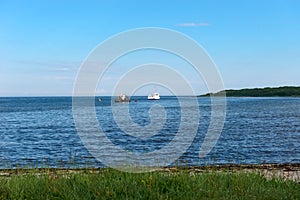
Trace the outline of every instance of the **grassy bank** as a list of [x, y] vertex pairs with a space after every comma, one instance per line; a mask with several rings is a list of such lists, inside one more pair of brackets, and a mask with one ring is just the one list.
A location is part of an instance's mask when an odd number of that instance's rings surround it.
[[256, 172], [234, 172], [226, 170], [219, 170], [211, 169], [202, 171], [196, 174], [194, 170], [181, 169], [166, 170], [148, 173], [135, 174], [122, 172], [111, 169], [83, 170], [66, 170], [62, 171], [51, 169], [45, 169], [41, 170], [22, 170], [16, 171], [10, 170], [9, 175], [0, 177], [0, 199], [300, 199], [300, 184], [297, 182], [275, 178], [267, 179]]

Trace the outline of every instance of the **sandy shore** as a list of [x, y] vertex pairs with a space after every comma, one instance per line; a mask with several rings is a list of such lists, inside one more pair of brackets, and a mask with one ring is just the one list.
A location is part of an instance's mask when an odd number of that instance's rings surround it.
[[[184, 170], [188, 171], [191, 175], [195, 175], [197, 173], [212, 172], [212, 171], [216, 172], [235, 173], [258, 173], [268, 179], [275, 178], [279, 178], [285, 180], [291, 180], [300, 183], [300, 163], [298, 164], [270, 164], [248, 165], [221, 165], [207, 166], [185, 167], [164, 167], [157, 170], [166, 173], [175, 173], [179, 171]], [[60, 174], [64, 175], [67, 174], [79, 173], [83, 173], [88, 171], [92, 173], [100, 173], [106, 168], [92, 169], [67, 169], [45, 168], [39, 169], [4, 169], [0, 170], [0, 177], [10, 177], [13, 175], [22, 175], [34, 172], [38, 174], [42, 174], [46, 173], [59, 175]]]

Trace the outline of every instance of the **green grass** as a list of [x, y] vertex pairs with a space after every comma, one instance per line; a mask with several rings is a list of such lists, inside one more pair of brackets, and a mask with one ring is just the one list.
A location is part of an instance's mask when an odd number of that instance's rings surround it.
[[62, 171], [51, 169], [45, 172], [38, 170], [30, 170], [16, 173], [14, 171], [10, 176], [0, 177], [0, 199], [300, 199], [300, 184], [296, 182], [273, 178], [269, 180], [256, 173], [246, 173], [238, 172], [232, 173], [228, 171], [220, 171], [209, 170], [199, 173], [191, 173], [184, 169], [170, 172], [156, 172], [135, 174], [122, 172], [111, 169], [85, 170], [81, 171]]

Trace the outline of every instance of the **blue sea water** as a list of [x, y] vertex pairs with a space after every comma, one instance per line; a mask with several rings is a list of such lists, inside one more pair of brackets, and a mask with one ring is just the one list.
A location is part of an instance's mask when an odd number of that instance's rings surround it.
[[[224, 164], [232, 163], [237, 164], [281, 163], [300, 163], [300, 98], [227, 98], [227, 107], [226, 118], [223, 130], [216, 145], [206, 157], [199, 159], [199, 151], [210, 122], [211, 111], [210, 98], [198, 98], [199, 106], [191, 109], [199, 109], [200, 117], [198, 131], [196, 136], [188, 149], [173, 165], [191, 165]], [[94, 157], [87, 149], [77, 133], [72, 112], [72, 97], [1, 97], [0, 102], [0, 168], [42, 166], [59, 167], [103, 167], [104, 165]], [[162, 148], [173, 139], [180, 125], [180, 105], [176, 97], [163, 97], [158, 101], [149, 101], [144, 97], [135, 97], [138, 101], [131, 101], [128, 106], [132, 122], [141, 126], [147, 126], [151, 121], [150, 109], [155, 105], [159, 105], [165, 112], [164, 118], [165, 122], [161, 130], [147, 141], [137, 139], [124, 133], [115, 121], [112, 112], [112, 106], [122, 106], [123, 104], [116, 105], [111, 102], [111, 97], [102, 97], [101, 103], [95, 97], [95, 107], [99, 124], [109, 139], [116, 145], [124, 147], [129, 151], [144, 152], [150, 152]], [[184, 101], [189, 101], [188, 96]]]

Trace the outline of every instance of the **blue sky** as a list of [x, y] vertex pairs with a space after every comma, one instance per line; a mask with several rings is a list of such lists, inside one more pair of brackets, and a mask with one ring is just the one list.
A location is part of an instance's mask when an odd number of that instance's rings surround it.
[[[294, 0], [270, 0], [220, 1], [212, 0], [160, 1], [156, 0], [146, 1], [106, 1], [102, 0], [94, 1], [61, 1], [57, 0], [31, 1], [14, 1], [2, 0], [0, 4], [0, 96], [35, 96], [72, 95], [74, 81], [81, 63], [97, 45], [109, 37], [127, 30], [144, 27], [160, 27], [175, 30], [187, 35], [199, 43], [208, 53], [216, 64], [223, 78], [225, 88], [237, 88], [291, 85], [300, 85], [300, 1]], [[108, 78], [105, 86], [99, 86], [99, 95], [106, 95], [111, 88]], [[201, 93], [205, 91], [202, 87], [202, 83], [195, 84], [196, 92]], [[121, 75], [113, 73], [115, 79]]]

